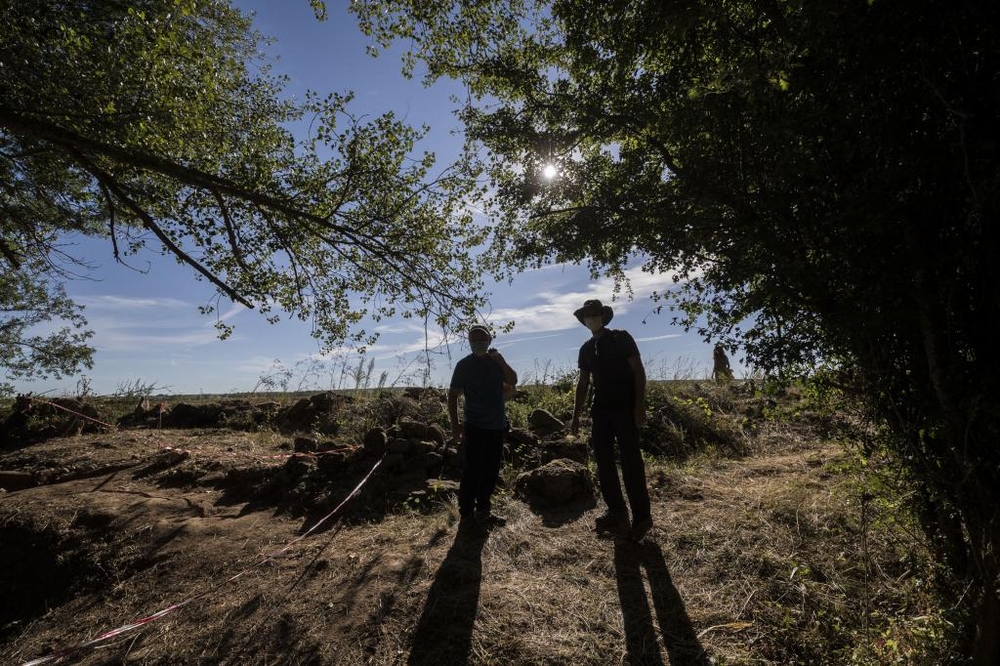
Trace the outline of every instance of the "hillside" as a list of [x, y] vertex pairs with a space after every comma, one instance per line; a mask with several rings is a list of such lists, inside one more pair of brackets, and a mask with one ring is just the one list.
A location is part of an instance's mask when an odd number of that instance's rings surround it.
[[[919, 539], [875, 470], [859, 464], [850, 449], [831, 440], [831, 419], [810, 412], [796, 395], [768, 401], [746, 389], [695, 385], [657, 392], [645, 438], [655, 529], [642, 543], [598, 538], [592, 528], [599, 503], [586, 498], [558, 507], [525, 502], [514, 494], [515, 478], [523, 470], [582, 447], [559, 432], [535, 444], [510, 445], [498, 509], [508, 522], [483, 538], [457, 533], [457, 514], [447, 481], [457, 477], [446, 445], [435, 460], [432, 431], [422, 458], [438, 465], [434, 474], [383, 457], [361, 445], [370, 427], [441, 421], [439, 394], [335, 400], [308, 436], [275, 428], [158, 428], [148, 423], [13, 446], [0, 454], [0, 484], [27, 486], [0, 494], [0, 589], [6, 590], [0, 618], [0, 662], [21, 663], [72, 648], [115, 628], [168, 611], [140, 626], [68, 655], [63, 663], [384, 664], [823, 664], [940, 663], [947, 659], [946, 622], [934, 601], [932, 575]], [[558, 414], [565, 397], [538, 392], [519, 395], [520, 403], [543, 403]], [[349, 504], [330, 514], [376, 468]]]

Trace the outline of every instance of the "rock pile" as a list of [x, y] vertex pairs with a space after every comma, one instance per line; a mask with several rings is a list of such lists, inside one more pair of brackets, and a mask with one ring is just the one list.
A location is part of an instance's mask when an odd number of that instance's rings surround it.
[[515, 495], [531, 503], [552, 506], [556, 506], [595, 496], [593, 478], [587, 467], [576, 461], [565, 459], [557, 459], [531, 471], [527, 471], [519, 475], [515, 483]]
[[103, 428], [101, 416], [94, 405], [82, 399], [57, 397], [51, 398], [39, 398], [29, 394], [16, 396], [10, 415], [0, 425], [0, 446], [34, 442], [56, 437], [74, 436], [87, 432], [97, 432]]

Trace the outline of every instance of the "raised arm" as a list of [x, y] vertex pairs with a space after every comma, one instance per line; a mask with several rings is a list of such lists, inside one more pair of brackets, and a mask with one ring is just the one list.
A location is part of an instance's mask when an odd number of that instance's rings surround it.
[[512, 387], [517, 384], [518, 377], [516, 373], [497, 350], [491, 349], [487, 356], [499, 364], [503, 372], [504, 377], [503, 381]]

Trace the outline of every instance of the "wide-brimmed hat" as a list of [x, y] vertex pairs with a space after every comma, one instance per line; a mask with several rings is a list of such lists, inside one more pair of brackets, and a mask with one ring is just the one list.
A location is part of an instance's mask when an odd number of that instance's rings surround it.
[[605, 326], [613, 319], [613, 312], [611, 307], [603, 305], [600, 300], [586, 300], [583, 306], [574, 312], [574, 315], [583, 325], [585, 316], [601, 316]]

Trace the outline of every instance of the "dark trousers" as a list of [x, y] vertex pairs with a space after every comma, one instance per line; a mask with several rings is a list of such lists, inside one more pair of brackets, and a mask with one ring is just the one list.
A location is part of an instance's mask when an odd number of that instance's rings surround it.
[[459, 509], [461, 516], [471, 516], [474, 512], [487, 513], [491, 510], [491, 500], [499, 475], [501, 465], [503, 441], [503, 431], [484, 429], [465, 423], [464, 451], [465, 463], [458, 494]]
[[592, 433], [591, 444], [597, 466], [599, 486], [604, 500], [609, 510], [618, 513], [627, 513], [617, 470], [614, 449], [617, 441], [625, 489], [631, 508], [633, 521], [648, 518], [651, 513], [649, 497], [646, 484], [645, 469], [639, 446], [639, 431], [634, 419], [634, 413], [632, 409], [595, 409], [592, 413]]

